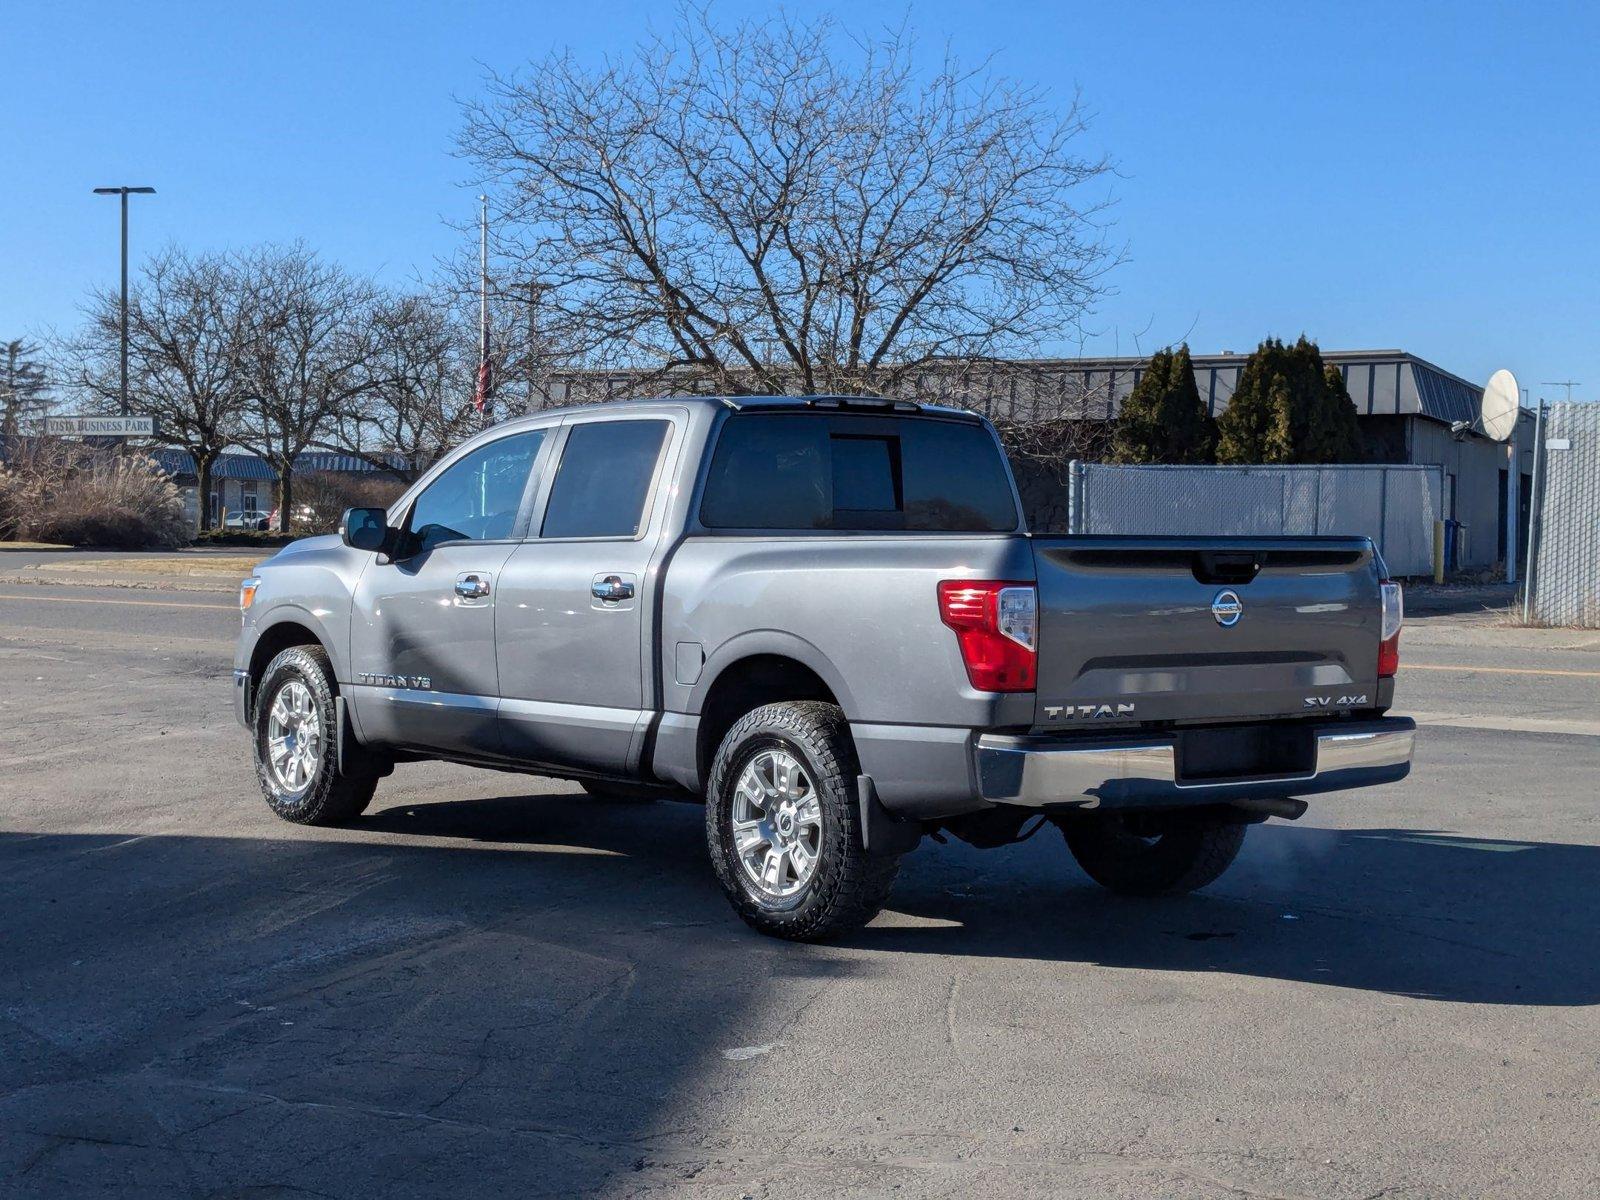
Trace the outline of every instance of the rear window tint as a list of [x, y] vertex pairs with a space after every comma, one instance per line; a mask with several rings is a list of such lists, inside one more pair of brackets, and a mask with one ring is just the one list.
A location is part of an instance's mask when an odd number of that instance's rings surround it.
[[547, 505], [540, 534], [547, 538], [636, 536], [641, 525], [650, 485], [670, 423], [660, 420], [600, 421], [576, 424], [570, 429]]
[[700, 517], [708, 528], [781, 529], [896, 530], [931, 532], [991, 532], [1015, 530], [1019, 521], [1001, 451], [986, 428], [976, 424], [935, 419], [821, 414], [738, 413], [727, 418], [713, 452]]

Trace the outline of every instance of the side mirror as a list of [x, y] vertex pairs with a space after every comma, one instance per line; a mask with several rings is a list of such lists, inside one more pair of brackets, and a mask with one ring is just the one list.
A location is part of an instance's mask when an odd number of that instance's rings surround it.
[[391, 543], [394, 531], [387, 526], [387, 512], [381, 508], [349, 508], [344, 512], [341, 522], [341, 536], [345, 545], [359, 550], [376, 553], [384, 551]]

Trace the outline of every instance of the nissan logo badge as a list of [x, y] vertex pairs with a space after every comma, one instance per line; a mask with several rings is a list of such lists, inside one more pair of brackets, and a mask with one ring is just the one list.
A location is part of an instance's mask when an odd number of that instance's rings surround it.
[[1236, 592], [1230, 589], [1224, 589], [1216, 594], [1211, 605], [1211, 612], [1218, 624], [1225, 628], [1231, 627], [1238, 623], [1243, 614], [1243, 604]]

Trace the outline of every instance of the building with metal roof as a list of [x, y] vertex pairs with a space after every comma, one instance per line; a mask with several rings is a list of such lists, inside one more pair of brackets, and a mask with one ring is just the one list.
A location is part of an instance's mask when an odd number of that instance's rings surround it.
[[[234, 451], [221, 453], [212, 465], [207, 524], [217, 523], [225, 512], [270, 511], [275, 507], [274, 492], [279, 473], [270, 463], [254, 453]], [[295, 458], [296, 477], [317, 473], [350, 474], [388, 474], [398, 480], [409, 477], [407, 460], [397, 453], [375, 454], [367, 457], [323, 451], [306, 451]], [[197, 466], [191, 453], [176, 447], [157, 447], [147, 451], [153, 461], [179, 487], [191, 519], [199, 503]], [[392, 464], [388, 473], [374, 459]]]
[[[1442, 515], [1463, 525], [1461, 565], [1485, 569], [1505, 559], [1507, 544], [1506, 517], [1508, 473], [1516, 462], [1521, 528], [1526, 528], [1526, 511], [1531, 495], [1533, 416], [1524, 410], [1508, 448], [1472, 430], [1483, 387], [1404, 350], [1323, 351], [1323, 361], [1339, 369], [1357, 412], [1366, 462], [1434, 465], [1440, 469]], [[1148, 359], [1130, 357], [1007, 361], [990, 374], [965, 382], [965, 400], [995, 419], [1025, 421], [1056, 418], [1112, 420], [1141, 377]], [[1248, 355], [1226, 352], [1192, 356], [1199, 394], [1213, 416], [1221, 416], [1237, 386]]]

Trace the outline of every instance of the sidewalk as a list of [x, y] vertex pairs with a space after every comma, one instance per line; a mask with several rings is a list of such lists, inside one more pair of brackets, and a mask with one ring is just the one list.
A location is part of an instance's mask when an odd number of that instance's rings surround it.
[[1502, 583], [1475, 585], [1410, 584], [1404, 589], [1405, 617], [1403, 645], [1455, 647], [1470, 646], [1501, 649], [1600, 651], [1600, 630], [1569, 628], [1540, 628], [1520, 626], [1518, 586]]

